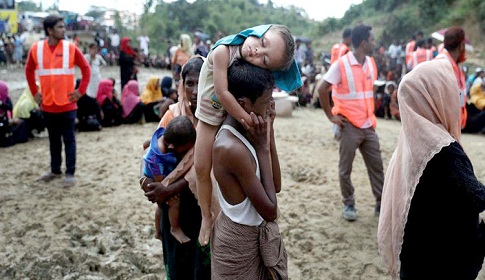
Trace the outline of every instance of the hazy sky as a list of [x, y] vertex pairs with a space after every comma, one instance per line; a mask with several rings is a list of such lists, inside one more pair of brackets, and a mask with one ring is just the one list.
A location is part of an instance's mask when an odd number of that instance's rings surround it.
[[[351, 4], [359, 4], [364, 0], [340, 0], [332, 1], [310, 0], [273, 0], [273, 3], [277, 6], [288, 6], [292, 4], [305, 10], [311, 19], [320, 20], [330, 17], [334, 17], [338, 18], [342, 17]], [[59, 0], [59, 8], [64, 10], [76, 11], [82, 13], [86, 13], [91, 5], [96, 5], [105, 6], [109, 8], [117, 8], [125, 10], [132, 10], [138, 13], [142, 13], [142, 0], [72, 0]], [[38, 3], [42, 2], [44, 7], [50, 6], [57, 0], [34, 0]], [[266, 3], [268, 0], [259, 0], [260, 3]], [[328, 4], [330, 1], [331, 5]]]

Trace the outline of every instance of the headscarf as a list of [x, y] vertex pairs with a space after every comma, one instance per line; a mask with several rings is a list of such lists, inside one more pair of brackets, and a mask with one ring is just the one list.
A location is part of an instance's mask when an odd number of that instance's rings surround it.
[[[194, 125], [197, 125], [197, 120], [194, 116], [190, 108], [190, 100], [187, 99], [185, 91], [183, 76], [181, 75], [181, 79], [178, 88], [178, 102], [169, 106], [169, 110], [173, 113], [173, 118], [181, 115], [186, 116], [191, 120]], [[194, 159], [194, 152], [193, 148], [188, 151], [172, 173], [165, 177], [164, 181], [162, 183], [167, 186], [172, 182], [178, 179], [187, 173], [193, 167]], [[195, 177], [193, 177], [194, 180], [188, 180], [191, 191], [197, 196], [197, 194], [195, 182]], [[190, 58], [187, 63], [194, 59], [200, 59], [205, 60], [205, 58], [199, 56], [195, 56]], [[185, 65], [182, 68], [181, 73], [183, 73]]]
[[133, 49], [129, 46], [128, 47], [128, 42], [132, 41], [131, 40], [131, 39], [127, 37], [123, 37], [121, 41], [120, 50], [127, 54], [127, 55], [134, 56], [135, 56], [135, 53]]
[[181, 34], [180, 38], [181, 42], [179, 46], [180, 49], [190, 57], [193, 56], [194, 52], [193, 54], [192, 42], [190, 36], [187, 34]]
[[390, 92], [389, 89], [389, 88], [391, 85], [394, 86], [394, 90], [398, 89], [397, 88], [397, 84], [393, 81], [390, 81], [386, 82], [386, 83], [384, 91], [387, 94], [391, 94], [394, 92]]
[[99, 105], [102, 105], [106, 99], [112, 100], [113, 94], [113, 86], [114, 88], [113, 81], [110, 79], [104, 79], [100, 81], [97, 92], [96, 98]]
[[171, 77], [167, 76], [165, 76], [162, 80], [161, 85], [161, 89], [163, 97], [164, 96], [168, 96], [169, 94], [169, 92], [172, 87], [173, 79]]
[[446, 60], [433, 60], [420, 64], [403, 78], [398, 90], [399, 104], [402, 126], [397, 145], [391, 159], [385, 176], [378, 229], [378, 238], [379, 252], [385, 265], [390, 271], [393, 278], [397, 279], [400, 272], [400, 263], [399, 256], [401, 252], [405, 228], [412, 199], [417, 185], [429, 161], [443, 148], [460, 139], [460, 107], [457, 82], [451, 63]]
[[159, 84], [160, 79], [155, 76], [151, 76], [148, 80], [144, 90], [142, 94], [141, 95], [141, 101], [145, 104], [147, 104], [155, 102], [161, 99], [162, 99], [162, 92], [160, 87]]
[[[0, 81], [0, 101], [4, 104], [6, 103], [8, 98], [9, 98], [9, 93], [7, 83], [1, 80]], [[0, 116], [3, 116], [6, 112], [6, 110], [2, 109], [0, 109]]]
[[27, 86], [24, 91], [20, 96], [18, 100], [13, 108], [13, 117], [16, 118], [29, 119], [31, 115], [31, 111], [34, 110], [38, 110], [39, 106], [35, 100], [31, 92], [29, 87]]
[[125, 118], [128, 116], [140, 101], [138, 85], [138, 82], [135, 80], [130, 80], [125, 86], [123, 89], [122, 94], [121, 101], [123, 109], [122, 117]]

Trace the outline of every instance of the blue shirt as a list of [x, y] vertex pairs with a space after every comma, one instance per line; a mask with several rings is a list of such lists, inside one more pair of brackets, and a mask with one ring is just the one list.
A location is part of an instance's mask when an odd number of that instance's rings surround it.
[[173, 171], [177, 164], [177, 159], [173, 153], [169, 153], [163, 154], [158, 147], [158, 139], [163, 136], [165, 132], [165, 128], [159, 127], [154, 133], [151, 140], [150, 145], [146, 153], [143, 157], [144, 163], [144, 175], [150, 178], [161, 175], [165, 177]]

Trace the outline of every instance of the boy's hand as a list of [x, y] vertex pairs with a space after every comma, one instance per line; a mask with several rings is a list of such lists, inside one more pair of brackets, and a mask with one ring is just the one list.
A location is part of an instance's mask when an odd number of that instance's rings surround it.
[[253, 112], [250, 113], [250, 114], [255, 125], [254, 126], [249, 128], [248, 131], [248, 138], [249, 142], [253, 145], [256, 150], [259, 149], [267, 149], [268, 147], [268, 130], [267, 120], [262, 117], [263, 116], [258, 116]]
[[273, 98], [271, 98], [270, 103], [268, 109], [268, 115], [270, 119], [271, 123], [273, 123], [276, 116], [275, 106], [275, 102]]
[[69, 98], [69, 101], [72, 102], [77, 102], [82, 95], [78, 90], [75, 90], [75, 91], [68, 94]]
[[42, 102], [42, 95], [39, 91], [35, 96], [34, 98], [38, 105], [40, 105]]
[[246, 116], [240, 119], [239, 121], [246, 130], [248, 130], [255, 125], [251, 116], [251, 115], [246, 113]]

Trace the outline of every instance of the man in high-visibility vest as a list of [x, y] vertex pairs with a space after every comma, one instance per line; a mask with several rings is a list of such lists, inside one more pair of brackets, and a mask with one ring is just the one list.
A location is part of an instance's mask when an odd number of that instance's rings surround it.
[[[333, 45], [331, 49], [331, 53], [330, 64], [332, 64], [340, 58], [352, 50], [350, 49], [351, 41], [351, 33], [352, 29], [351, 28], [347, 28], [343, 31], [342, 36], [342, 38], [341, 43], [337, 43]], [[332, 96], [332, 92], [330, 87], [329, 89], [328, 98], [329, 98], [330, 106], [333, 106]], [[334, 138], [338, 140], [338, 137], [337, 136]]]
[[[379, 216], [384, 175], [379, 140], [375, 131], [376, 123], [376, 118], [374, 114], [374, 97], [373, 84], [378, 74], [376, 65], [371, 55], [374, 48], [374, 36], [371, 31], [372, 27], [365, 25], [358, 25], [352, 31], [351, 39], [354, 51], [348, 53], [336, 61], [325, 75], [323, 81], [318, 90], [323, 109], [328, 119], [337, 126], [340, 131], [339, 181], [344, 204], [343, 217], [350, 222], [357, 219], [355, 207], [354, 190], [351, 180], [351, 172], [356, 149], [360, 150], [367, 168], [371, 184], [373, 194], [376, 200], [375, 214]], [[330, 107], [328, 99], [328, 89], [332, 86], [334, 108]]]
[[[406, 44], [405, 53], [406, 59], [405, 64], [406, 68], [410, 61], [413, 53], [415, 49], [416, 41], [423, 39], [423, 32], [421, 31], [417, 31], [415, 35], [413, 33], [412, 37], [411, 41], [410, 41]], [[406, 73], [409, 72], [409, 69], [406, 69]]]
[[462, 130], [465, 128], [467, 120], [466, 97], [466, 80], [464, 72], [460, 64], [466, 61], [465, 36], [464, 30], [460, 27], [452, 27], [447, 29], [444, 36], [444, 47], [436, 57], [435, 59], [445, 59], [449, 61], [452, 65], [458, 85], [460, 97], [460, 102], [461, 118], [460, 120]]
[[346, 28], [343, 33], [342, 35], [342, 39], [341, 43], [337, 43], [332, 46], [331, 53], [331, 64], [332, 64], [339, 58], [346, 54], [350, 51], [351, 37], [351, 30], [350, 28]]
[[425, 48], [426, 44], [426, 40], [422, 39], [416, 42], [415, 51], [411, 54], [411, 58], [407, 66], [408, 72], [415, 68], [418, 64], [424, 62], [424, 61], [428, 61], [433, 59], [433, 54], [432, 50]]
[[[86, 91], [89, 82], [91, 70], [89, 64], [81, 52], [74, 44], [64, 40], [65, 28], [63, 17], [51, 15], [44, 19], [43, 25], [46, 39], [33, 44], [28, 55], [25, 71], [27, 81], [34, 98], [40, 103], [49, 136], [50, 150], [50, 162], [51, 170], [40, 177], [40, 181], [48, 182], [61, 176], [62, 150], [62, 138], [65, 148], [66, 168], [64, 182], [64, 187], [73, 186], [75, 183], [74, 172], [75, 174], [76, 154], [75, 123], [76, 119], [77, 101]], [[75, 65], [81, 69], [82, 78], [79, 88], [75, 90]], [[41, 93], [36, 85], [36, 74], [39, 78]]]

